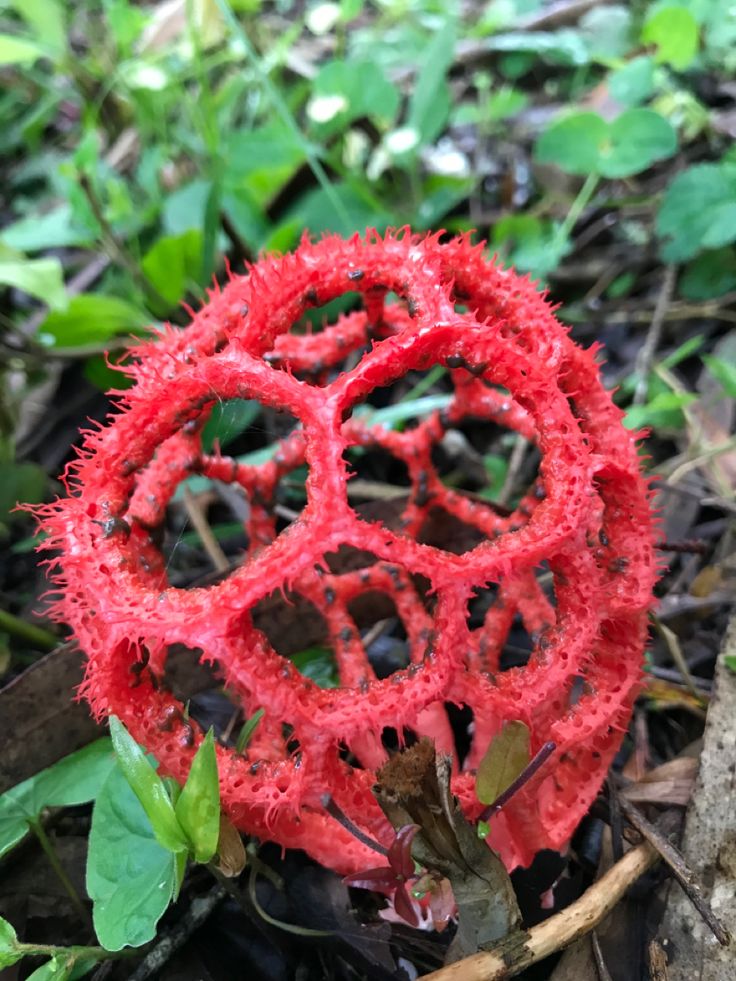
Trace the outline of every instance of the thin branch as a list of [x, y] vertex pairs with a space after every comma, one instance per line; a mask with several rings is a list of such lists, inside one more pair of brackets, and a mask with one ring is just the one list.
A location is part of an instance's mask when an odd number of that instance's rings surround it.
[[503, 505], [506, 503], [512, 492], [523, 463], [529, 445], [526, 439], [518, 434], [515, 441], [509, 460], [509, 464], [503, 485], [497, 496], [497, 503]]
[[207, 919], [216, 907], [226, 897], [226, 891], [222, 885], [216, 884], [206, 895], [193, 899], [188, 909], [179, 916], [171, 931], [162, 936], [130, 976], [127, 981], [147, 981], [149, 977], [159, 976], [159, 972], [171, 958], [186, 942], [189, 938]]
[[374, 851], [385, 857], [388, 853], [388, 849], [366, 834], [353, 823], [329, 794], [325, 794], [322, 799], [322, 804], [325, 809], [330, 815], [336, 821], [357, 839]]
[[103, 209], [90, 180], [86, 174], [80, 174], [79, 179], [81, 187], [89, 204], [93, 214], [101, 229], [101, 240], [112, 261], [125, 270], [148, 298], [157, 308], [167, 310], [171, 305], [148, 280], [135, 262], [128, 254], [119, 242], [104, 213]]
[[202, 509], [189, 488], [185, 486], [183, 490], [183, 502], [188, 516], [201, 541], [206, 552], [215, 569], [220, 573], [228, 572], [230, 568], [230, 563], [222, 548], [214, 535], [205, 515]]
[[511, 784], [489, 805], [481, 812], [479, 820], [487, 822], [492, 816], [500, 811], [537, 772], [556, 749], [555, 741], [548, 741], [539, 749], [535, 755]]
[[591, 944], [594, 958], [599, 979], [599, 981], [612, 981], [612, 977], [606, 965], [596, 931], [594, 929], [591, 934]]
[[0, 610], [0, 629], [34, 647], [45, 652], [49, 652], [60, 644], [59, 639], [51, 632], [43, 628], [30, 623], [4, 610]]
[[638, 353], [635, 365], [636, 387], [633, 399], [633, 405], [640, 405], [644, 403], [647, 395], [648, 379], [653, 359], [659, 344], [666, 313], [669, 307], [675, 283], [676, 269], [675, 265], [668, 265], [665, 269], [662, 283], [650, 324], [644, 343]]
[[54, 847], [46, 832], [41, 820], [28, 820], [29, 827], [38, 840], [49, 862], [83, 923], [88, 927], [92, 929], [92, 921], [89, 911], [81, 899], [74, 885], [62, 865]]
[[723, 947], [728, 946], [731, 941], [730, 933], [715, 914], [704, 895], [694, 873], [688, 866], [679, 850], [649, 821], [637, 806], [623, 796], [619, 796], [619, 804], [626, 818], [631, 824], [657, 851], [719, 942]]

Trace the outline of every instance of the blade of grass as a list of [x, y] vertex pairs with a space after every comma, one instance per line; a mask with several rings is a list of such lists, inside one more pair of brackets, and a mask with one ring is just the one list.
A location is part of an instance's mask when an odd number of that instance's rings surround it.
[[256, 74], [268, 95], [276, 111], [299, 144], [306, 158], [313, 175], [325, 193], [340, 220], [349, 226], [350, 218], [312, 146], [302, 132], [287, 103], [267, 72], [263, 68], [258, 53], [236, 17], [228, 0], [215, 0], [226, 22], [245, 50]]

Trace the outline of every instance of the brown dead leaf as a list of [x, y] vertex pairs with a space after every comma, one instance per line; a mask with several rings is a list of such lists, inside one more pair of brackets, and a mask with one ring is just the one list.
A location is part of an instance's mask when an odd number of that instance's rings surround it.
[[656, 708], [683, 708], [703, 719], [708, 700], [707, 693], [699, 691], [695, 696], [686, 686], [653, 677], [649, 677], [645, 683], [643, 695], [656, 703]]
[[231, 878], [240, 874], [246, 866], [247, 856], [241, 835], [226, 815], [221, 813], [217, 855], [215, 865], [224, 876]]
[[622, 795], [634, 803], [651, 803], [656, 804], [686, 806], [690, 801], [699, 764], [698, 759], [693, 757], [678, 757], [650, 771], [639, 781], [629, 785], [622, 790]]

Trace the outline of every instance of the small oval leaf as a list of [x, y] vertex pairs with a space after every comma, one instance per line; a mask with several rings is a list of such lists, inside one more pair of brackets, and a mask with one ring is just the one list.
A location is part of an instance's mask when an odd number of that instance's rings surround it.
[[177, 819], [175, 811], [162, 780], [150, 764], [143, 751], [128, 732], [122, 722], [115, 716], [110, 716], [109, 723], [114, 748], [122, 771], [130, 786], [146, 812], [157, 839], [162, 846], [174, 852], [188, 849], [188, 841]]
[[221, 813], [219, 837], [217, 849], [217, 866], [220, 872], [228, 878], [238, 876], [243, 870], [247, 862], [247, 856], [242, 838], [239, 832], [226, 815]]
[[505, 722], [500, 731], [492, 740], [478, 768], [476, 779], [476, 793], [480, 801], [485, 804], [492, 804], [513, 782], [530, 762], [530, 733], [528, 727], [521, 721]]
[[220, 801], [218, 772], [213, 730], [210, 728], [193, 761], [188, 778], [176, 805], [175, 816], [189, 840], [196, 862], [207, 863], [216, 852], [220, 828]]
[[17, 950], [18, 941], [16, 932], [10, 923], [0, 916], [0, 968], [10, 967], [23, 957], [23, 953]]

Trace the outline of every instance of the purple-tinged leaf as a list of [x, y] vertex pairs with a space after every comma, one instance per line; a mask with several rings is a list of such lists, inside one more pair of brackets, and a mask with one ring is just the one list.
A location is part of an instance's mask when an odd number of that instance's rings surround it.
[[401, 884], [396, 889], [394, 897], [394, 906], [396, 913], [412, 926], [417, 927], [419, 924], [419, 918], [416, 905], [409, 895], [405, 885]]
[[411, 853], [412, 842], [416, 834], [420, 829], [419, 825], [413, 824], [408, 824], [399, 829], [396, 834], [395, 838], [388, 851], [388, 859], [390, 867], [396, 874], [406, 879], [413, 875], [415, 868]]

